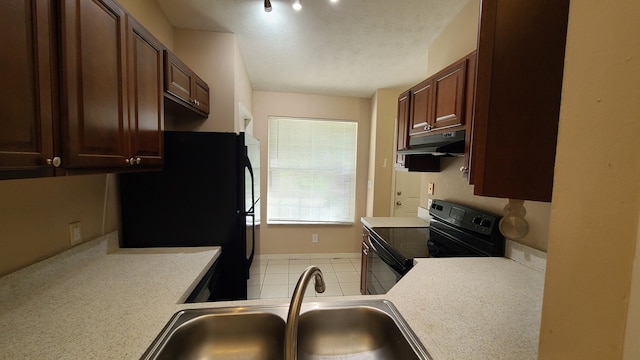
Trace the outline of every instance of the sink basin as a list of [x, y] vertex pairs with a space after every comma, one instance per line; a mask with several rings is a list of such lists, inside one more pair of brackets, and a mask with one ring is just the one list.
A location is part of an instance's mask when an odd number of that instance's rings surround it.
[[406, 360], [421, 359], [395, 322], [393, 318], [378, 309], [370, 307], [357, 307], [351, 308], [317, 310], [309, 311], [301, 315], [299, 322], [298, 335], [298, 360], [315, 359], [400, 359]]
[[225, 309], [199, 310], [185, 310], [176, 314], [152, 347], [148, 350], [142, 359], [202, 359], [276, 359], [280, 360], [284, 358], [284, 342], [285, 320], [277, 314], [266, 312], [248, 312], [227, 308]]
[[[288, 305], [287, 305], [236, 307], [184, 310], [175, 314], [145, 353], [141, 359], [275, 359], [284, 360], [284, 337]], [[392, 304], [385, 300], [303, 303], [298, 330], [298, 360], [317, 359], [430, 359], [427, 352]]]

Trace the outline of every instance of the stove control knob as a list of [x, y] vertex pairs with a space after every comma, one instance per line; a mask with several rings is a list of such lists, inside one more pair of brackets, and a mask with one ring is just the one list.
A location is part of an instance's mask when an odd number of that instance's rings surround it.
[[474, 218], [473, 216], [472, 222], [473, 224], [480, 225], [483, 219], [481, 217], [477, 216], [475, 216]]
[[487, 219], [483, 219], [480, 224], [482, 226], [487, 228], [491, 226], [491, 221]]

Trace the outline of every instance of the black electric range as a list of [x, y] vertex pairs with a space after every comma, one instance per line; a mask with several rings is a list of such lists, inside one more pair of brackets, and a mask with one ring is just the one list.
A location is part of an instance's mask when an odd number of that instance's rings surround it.
[[370, 293], [384, 293], [412, 267], [416, 258], [474, 257], [493, 256], [504, 256], [504, 238], [500, 233], [498, 227], [500, 217], [491, 213], [451, 202], [440, 200], [433, 200], [429, 210], [431, 218], [429, 227], [375, 227], [371, 229], [368, 240], [369, 250], [368, 261], [372, 266], [368, 266], [367, 283], [372, 282]]

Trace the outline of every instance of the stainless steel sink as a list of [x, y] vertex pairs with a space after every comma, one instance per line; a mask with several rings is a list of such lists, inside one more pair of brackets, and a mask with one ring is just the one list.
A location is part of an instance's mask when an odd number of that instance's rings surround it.
[[298, 336], [298, 359], [341, 359], [345, 358], [362, 359], [401, 359], [406, 360], [421, 359], [403, 333], [390, 316], [376, 308], [368, 307], [352, 307], [354, 308], [331, 309], [311, 311], [302, 314], [299, 321]]
[[[427, 352], [392, 304], [384, 299], [371, 301], [313, 302], [303, 304], [298, 329], [298, 360], [315, 359], [430, 359]], [[287, 305], [216, 308], [184, 310], [176, 313], [141, 358], [145, 359], [283, 359], [285, 325], [288, 309]]]
[[260, 312], [254, 313], [249, 313], [233, 311], [229, 312], [212, 312], [196, 310], [187, 310], [177, 314], [171, 322], [171, 327], [164, 334], [160, 347], [146, 358], [155, 359], [261, 359], [283, 359], [284, 353], [284, 339], [285, 321], [277, 314]]

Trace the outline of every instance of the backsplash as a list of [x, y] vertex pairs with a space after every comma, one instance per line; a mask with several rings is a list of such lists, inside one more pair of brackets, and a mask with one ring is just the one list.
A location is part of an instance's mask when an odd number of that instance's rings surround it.
[[522, 244], [506, 239], [505, 250], [505, 257], [513, 260], [531, 269], [544, 273], [546, 268], [547, 253]]

